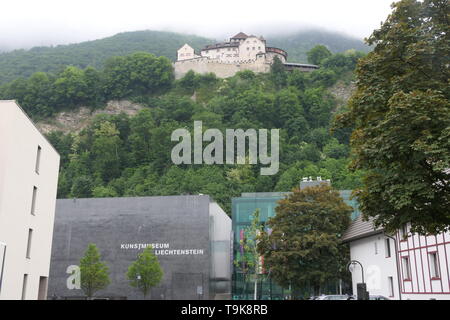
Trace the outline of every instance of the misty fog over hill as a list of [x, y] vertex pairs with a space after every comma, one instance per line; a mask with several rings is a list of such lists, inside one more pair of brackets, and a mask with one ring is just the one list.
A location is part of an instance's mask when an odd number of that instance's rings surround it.
[[[113, 36], [101, 39], [73, 44], [47, 47], [35, 47], [28, 50], [23, 49], [0, 53], [0, 84], [13, 80], [19, 77], [27, 77], [37, 71], [52, 72], [57, 72], [67, 65], [71, 65], [83, 68], [88, 66], [101, 67], [109, 57], [129, 54], [138, 51], [150, 52], [158, 56], [165, 56], [173, 60], [176, 56], [176, 50], [187, 42], [198, 51], [207, 44], [215, 43], [218, 40], [209, 38], [172, 32], [144, 30], [146, 31], [139, 31], [120, 33]], [[350, 49], [354, 49], [367, 52], [369, 49], [362, 40], [341, 34], [317, 29], [312, 29], [288, 34], [270, 35], [266, 37], [269, 45], [284, 49], [289, 53], [288, 61], [293, 62], [306, 62], [306, 52], [316, 45], [321, 44], [325, 45], [333, 52], [342, 52]], [[231, 37], [237, 30], [230, 30]]]

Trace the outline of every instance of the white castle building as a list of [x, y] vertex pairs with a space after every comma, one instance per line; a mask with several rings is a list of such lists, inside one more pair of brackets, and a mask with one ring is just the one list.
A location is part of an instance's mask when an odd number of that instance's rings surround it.
[[252, 35], [249, 36], [244, 33], [240, 32], [226, 42], [218, 43], [212, 45], [208, 45], [201, 50], [200, 54], [196, 54], [194, 49], [187, 44], [181, 47], [177, 52], [177, 60], [174, 64], [175, 76], [178, 79], [182, 77], [190, 70], [202, 74], [213, 72], [220, 78], [230, 77], [239, 71], [246, 70], [250, 70], [254, 72], [269, 72], [271, 64], [276, 56], [284, 64], [287, 70], [297, 69], [303, 71], [312, 71], [318, 68], [318, 66], [305, 64], [287, 63], [287, 52], [281, 49], [267, 46], [265, 38]]

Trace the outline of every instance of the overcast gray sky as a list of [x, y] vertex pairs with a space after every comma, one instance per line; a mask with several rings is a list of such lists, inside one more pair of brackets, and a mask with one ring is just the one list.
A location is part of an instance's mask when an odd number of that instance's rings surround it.
[[281, 31], [294, 31], [307, 27], [318, 27], [341, 32], [360, 38], [366, 37], [385, 20], [391, 10], [390, 5], [394, 0], [218, 0], [62, 0], [0, 0], [0, 47], [12, 48], [77, 42], [105, 37], [121, 32], [148, 29], [174, 31], [201, 35], [221, 39], [240, 31], [265, 35]]

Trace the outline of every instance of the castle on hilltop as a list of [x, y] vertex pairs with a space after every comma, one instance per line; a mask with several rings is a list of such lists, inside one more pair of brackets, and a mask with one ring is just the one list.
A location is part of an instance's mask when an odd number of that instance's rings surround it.
[[239, 71], [246, 70], [250, 70], [254, 72], [269, 72], [271, 65], [276, 57], [284, 64], [287, 70], [297, 69], [301, 71], [312, 71], [318, 68], [318, 66], [305, 64], [291, 63], [287, 63], [287, 52], [281, 49], [267, 46], [265, 38], [252, 35], [249, 36], [242, 32], [240, 32], [225, 42], [208, 45], [201, 50], [200, 54], [196, 54], [194, 49], [187, 44], [183, 45], [177, 52], [177, 61], [174, 63], [175, 75], [176, 80], [182, 77], [190, 70], [202, 74], [213, 72], [217, 77], [224, 78], [231, 77]]

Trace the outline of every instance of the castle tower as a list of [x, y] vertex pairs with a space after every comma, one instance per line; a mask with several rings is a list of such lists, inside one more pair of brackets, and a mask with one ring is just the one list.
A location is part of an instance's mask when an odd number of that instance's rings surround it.
[[187, 44], [184, 44], [177, 52], [177, 61], [192, 59], [196, 57], [193, 48]]

